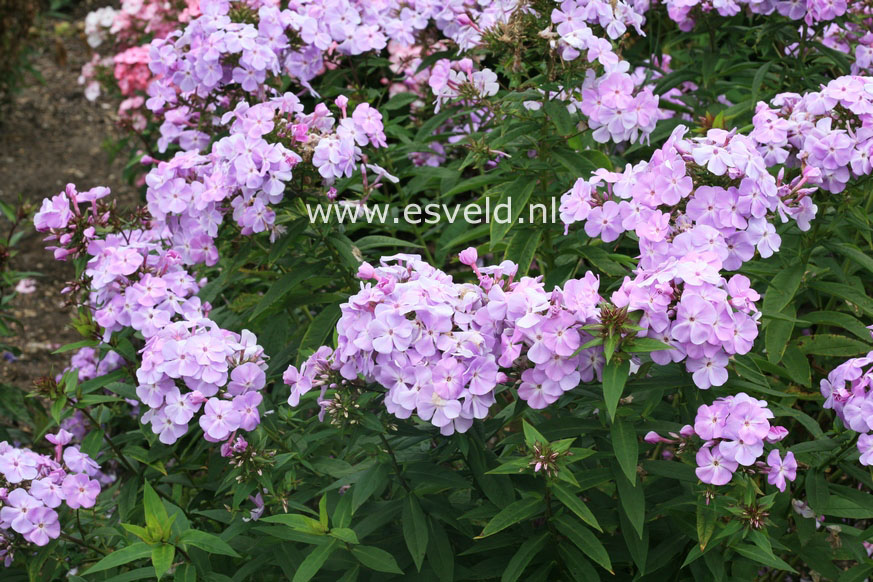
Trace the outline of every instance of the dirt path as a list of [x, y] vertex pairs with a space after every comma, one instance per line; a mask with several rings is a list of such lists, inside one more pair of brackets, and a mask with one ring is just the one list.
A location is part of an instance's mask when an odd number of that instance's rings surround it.
[[[47, 22], [33, 64], [44, 80], [29, 79], [10, 105], [0, 113], [0, 200], [13, 203], [20, 197], [38, 206], [43, 197], [58, 194], [70, 181], [82, 190], [101, 185], [111, 187], [113, 194], [130, 204], [138, 195], [122, 179], [123, 159], [112, 161], [102, 146], [104, 141], [115, 136], [113, 105], [87, 102], [77, 81], [81, 67], [89, 58], [87, 47], [76, 29], [75, 20], [67, 26], [69, 33], [56, 35], [55, 22]], [[12, 339], [24, 352], [17, 362], [0, 357], [0, 381], [28, 389], [36, 377], [57, 374], [67, 365], [70, 354], [50, 355], [51, 351], [61, 344], [81, 339], [75, 331], [68, 328], [69, 311], [64, 308], [60, 291], [73, 274], [71, 265], [58, 262], [43, 247], [42, 237], [30, 229], [17, 248], [18, 254], [13, 260], [13, 269], [40, 272], [36, 292], [16, 297], [14, 309], [22, 324], [19, 337]]]

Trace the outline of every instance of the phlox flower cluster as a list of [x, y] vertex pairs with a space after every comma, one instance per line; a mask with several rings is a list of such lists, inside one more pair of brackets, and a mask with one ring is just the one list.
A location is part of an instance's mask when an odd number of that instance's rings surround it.
[[767, 475], [767, 482], [785, 492], [787, 482], [795, 481], [798, 464], [792, 452], [787, 452], [784, 458], [776, 447], [767, 454], [766, 463], [758, 460], [763, 457], [765, 444], [779, 442], [789, 433], [784, 427], [770, 424], [774, 416], [766, 401], [753, 398], [743, 392], [718, 399], [710, 405], [700, 405], [693, 426], [687, 425], [671, 440], [651, 431], [644, 439], [651, 443], [680, 443], [680, 449], [684, 448], [690, 438], [695, 436], [704, 441], [696, 454], [696, 475], [704, 483], [714, 485], [724, 485], [730, 482], [734, 474], [741, 467], [756, 468], [759, 472]]
[[754, 129], [749, 136], [756, 141], [768, 165], [783, 164], [790, 166], [803, 166], [808, 168], [809, 181], [832, 193], [842, 192], [849, 180], [869, 175], [873, 168], [873, 77], [843, 76], [831, 81], [819, 91], [804, 94], [782, 93], [772, 100], [773, 108], [764, 103], [759, 103], [753, 120]]
[[[103, 89], [102, 85], [111, 77], [123, 96], [130, 98], [137, 92], [142, 93], [151, 81], [152, 75], [148, 67], [149, 59], [148, 40], [165, 37], [182, 23], [186, 23], [199, 15], [199, 0], [187, 0], [181, 3], [156, 0], [123, 0], [119, 8], [102, 7], [88, 14], [85, 19], [85, 32], [88, 44], [94, 50], [91, 60], [83, 66], [78, 82], [85, 87], [85, 96], [92, 101], [97, 100]], [[141, 131], [146, 123], [144, 104], [141, 94], [137, 100], [127, 99], [119, 110], [120, 120], [130, 123], [132, 128]]]
[[604, 74], [598, 77], [589, 69], [580, 91], [580, 98], [571, 100], [571, 105], [587, 117], [588, 126], [593, 130], [593, 138], [600, 143], [611, 141], [616, 143], [642, 141], [654, 130], [658, 120], [671, 116], [668, 111], [659, 109], [659, 97], [653, 94], [652, 85], [643, 85], [641, 81], [627, 71], [628, 64], [625, 60], [614, 66], [608, 65]]
[[467, 431], [475, 419], [484, 419], [495, 400], [494, 392], [498, 384], [507, 383], [510, 377], [519, 384], [518, 396], [534, 408], [544, 408], [583, 381], [589, 381], [600, 374], [604, 361], [601, 346], [579, 350], [591, 337], [581, 327], [599, 321], [598, 279], [590, 273], [548, 293], [539, 278], [523, 277], [515, 281], [517, 265], [507, 261], [495, 266], [477, 267], [475, 248], [462, 252], [462, 262], [472, 266], [479, 278], [478, 284], [454, 282], [450, 276], [428, 265], [415, 255], [383, 256], [379, 268], [363, 264], [358, 276], [373, 283], [362, 284], [361, 291], [341, 306], [342, 315], [336, 329], [339, 337], [336, 351], [323, 346], [299, 368], [290, 366], [283, 377], [291, 389], [289, 404], [296, 407], [302, 395], [314, 388], [321, 388], [320, 402], [326, 407], [325, 392], [339, 381], [352, 382], [360, 376], [367, 382], [375, 382], [387, 389], [384, 400], [387, 411], [402, 419], [414, 414], [440, 428], [443, 435]]
[[[585, 57], [589, 63], [597, 63], [603, 68], [600, 74], [589, 68], [581, 88], [571, 91], [567, 88], [556, 96], [568, 100], [568, 109], [571, 114], [578, 112], [584, 114], [596, 140], [601, 143], [612, 141], [616, 143], [644, 140], [653, 131], [658, 120], [671, 115], [659, 109], [659, 99], [643, 77], [630, 73], [630, 65], [615, 53], [611, 42], [621, 38], [631, 28], [644, 37], [641, 27], [645, 20], [643, 13], [650, 7], [647, 0], [631, 2], [620, 1], [614, 2], [579, 0], [565, 0], [550, 14], [556, 37], [553, 43], [564, 60], [570, 61]], [[598, 26], [608, 38], [597, 36], [592, 26]]]
[[[848, 14], [851, 18], [839, 23], [834, 22], [828, 25], [821, 34], [821, 43], [828, 47], [854, 57], [851, 66], [851, 73], [855, 75], [873, 75], [873, 21], [873, 6], [860, 2], [852, 2], [848, 8]], [[793, 51], [800, 47], [791, 47]]]
[[639, 240], [640, 256], [635, 278], [627, 278], [611, 299], [614, 305], [644, 312], [640, 323], [648, 336], [672, 345], [674, 349], [652, 353], [652, 359], [661, 364], [685, 360], [697, 386], [704, 389], [726, 383], [729, 356], [749, 352], [757, 335], [757, 293], [749, 287], [749, 279], [739, 274], [725, 280], [721, 270], [735, 270], [757, 253], [767, 258], [780, 248], [780, 239], [769, 219], [777, 214], [784, 220], [793, 217], [804, 230], [817, 209], [803, 190], [804, 175], [788, 185], [770, 175], [751, 138], [714, 128], [703, 137], [687, 138], [681, 125], [651, 159], [626, 168], [622, 173], [599, 170], [589, 180], [581, 179], [561, 198], [561, 218], [566, 227], [584, 220], [586, 234], [612, 243], [624, 232], [633, 231]]
[[[107, 342], [112, 333], [128, 327], [140, 332], [146, 340], [141, 366], [137, 371], [137, 396], [149, 409], [142, 417], [163, 443], [171, 444], [187, 432], [189, 422], [203, 408], [199, 421], [207, 439], [214, 442], [232, 437], [237, 430], [252, 430], [259, 422], [260, 389], [264, 386], [266, 365], [263, 351], [252, 334], [244, 330], [241, 335], [222, 329], [206, 317], [211, 307], [194, 295], [202, 286], [184, 266], [217, 260], [212, 238], [207, 236], [199, 248], [173, 248], [162, 235], [167, 226], [144, 230], [125, 230], [96, 237], [91, 221], [82, 217], [77, 203], [84, 198], [71, 184], [63, 193], [45, 201], [35, 220], [38, 230], [51, 232], [50, 238], [86, 242], [71, 248], [63, 248], [62, 259], [82, 252], [90, 256], [84, 273], [87, 280], [87, 303]], [[72, 364], [91, 374], [92, 355], [86, 352]], [[88, 195], [94, 210], [88, 216], [101, 215], [94, 195]]]
[[113, 58], [114, 65], [113, 74], [117, 82], [122, 95], [126, 97], [130, 96], [137, 91], [145, 91], [151, 80], [151, 73], [148, 67], [149, 59], [148, 47], [136, 46], [116, 54]]
[[136, 374], [139, 385], [136, 390], [138, 396], [149, 409], [140, 420], [149, 424], [162, 443], [171, 444], [188, 432], [190, 422], [199, 414], [198, 422], [209, 442], [231, 441], [239, 430], [252, 431], [260, 422], [258, 407], [263, 399], [259, 392], [265, 385], [267, 364], [261, 347], [252, 333], [245, 330], [240, 334], [223, 329], [207, 318], [174, 321], [148, 339], [142, 351], [142, 363]]
[[829, 372], [827, 379], [822, 379], [820, 385], [821, 392], [825, 399], [824, 408], [834, 410], [844, 425], [854, 431], [860, 433], [857, 443], [857, 447], [860, 453], [860, 464], [873, 466], [873, 392], [873, 351], [864, 356], [847, 360]]
[[204, 0], [200, 5], [203, 15], [168, 37], [153, 41], [150, 48], [150, 67], [157, 79], [149, 87], [148, 109], [163, 116], [184, 107], [181, 102], [208, 101], [230, 84], [262, 100], [273, 94], [268, 81], [281, 75], [290, 75], [307, 87], [312, 79], [333, 65], [332, 55], [351, 56], [385, 49], [390, 41], [400, 47], [416, 45], [418, 35], [433, 22], [446, 38], [455, 41], [461, 49], [470, 49], [480, 41], [482, 31], [508, 19], [516, 7], [516, 0], [503, 0], [485, 3], [463, 2], [444, 3], [391, 1], [376, 3], [367, 1], [323, 0], [293, 4], [284, 10], [266, 1], [230, 2], [224, 0]]
[[612, 2], [603, 0], [564, 0], [551, 13], [551, 21], [555, 28], [555, 36], [552, 42], [564, 60], [571, 61], [584, 56], [588, 62], [598, 61], [604, 66], [617, 64], [620, 60], [613, 50], [611, 42], [595, 33], [599, 28], [610, 40], [619, 40], [631, 27], [641, 36], [646, 36], [641, 27], [645, 22], [644, 14], [649, 8], [650, 0], [617, 0]]
[[663, 0], [670, 18], [678, 24], [680, 29], [687, 32], [693, 29], [697, 19], [709, 13], [714, 12], [723, 17], [731, 17], [746, 9], [753, 14], [769, 15], [775, 13], [793, 20], [802, 20], [809, 25], [825, 21], [830, 21], [845, 14], [849, 5], [849, 0]]
[[[827, 47], [850, 56], [851, 64], [851, 74], [856, 75], [868, 75], [873, 74], [873, 23], [873, 6], [865, 2], [846, 2], [845, 14], [839, 20], [830, 22], [822, 28], [818, 28], [818, 33], [815, 39]], [[796, 56], [804, 50], [800, 43], [795, 43], [785, 48], [786, 55]], [[800, 33], [806, 32], [801, 28]]]
[[[389, 67], [396, 79], [389, 87], [389, 97], [404, 92], [414, 93], [423, 99], [427, 96], [428, 85], [432, 67], [422, 67], [424, 56], [448, 50], [448, 46], [444, 40], [440, 40], [425, 47], [418, 44], [409, 45], [390, 40], [386, 49], [388, 53], [390, 63]], [[421, 101], [412, 104], [413, 108], [421, 108], [425, 103]], [[389, 84], [389, 79], [383, 79], [382, 84]]]
[[496, 73], [487, 68], [474, 71], [474, 63], [469, 57], [455, 61], [441, 59], [431, 68], [428, 83], [436, 98], [435, 103], [435, 112], [438, 113], [443, 103], [449, 102], [462, 96], [475, 100], [482, 99], [496, 95], [499, 89]]
[[154, 231], [134, 230], [116, 234], [108, 234], [105, 238], [92, 240], [88, 248], [89, 259], [85, 273], [90, 278], [89, 301], [95, 320], [104, 330], [104, 342], [114, 332], [130, 327], [140, 332], [148, 339], [177, 316], [188, 317], [198, 314], [205, 308], [194, 294], [200, 289], [200, 285], [184, 267], [185, 258], [175, 251], [168, 249]]
[[286, 183], [292, 179], [292, 171], [302, 160], [311, 163], [327, 188], [338, 178], [351, 177], [359, 167], [364, 174], [368, 168], [381, 175], [384, 171], [374, 165], [362, 164], [366, 157], [364, 147], [378, 148], [386, 145], [381, 114], [366, 103], [359, 104], [349, 113], [345, 96], [335, 100], [342, 114], [338, 121], [326, 105], [319, 104], [307, 115], [295, 94], [288, 93], [263, 103], [252, 104], [241, 102], [220, 120], [229, 127], [229, 135], [216, 141], [207, 156], [192, 152], [179, 152], [169, 161], [160, 163], [146, 175], [148, 209], [156, 224], [163, 228], [187, 262], [205, 262], [213, 265], [218, 256], [213, 241], [227, 211], [245, 234], [268, 232], [276, 236], [274, 205], [283, 201]]
[[181, 23], [185, 23], [200, 15], [199, 0], [186, 0], [180, 3], [155, 0], [122, 0], [118, 9], [107, 6], [90, 12], [85, 19], [85, 32], [89, 46], [95, 49], [110, 41], [116, 47], [126, 48], [139, 44], [145, 35], [155, 38], [162, 38], [174, 30]]
[[50, 434], [45, 437], [53, 446], [53, 453], [49, 455], [37, 453], [27, 448], [14, 446], [5, 441], [0, 442], [0, 554], [8, 567], [13, 559], [11, 545], [19, 536], [24, 540], [41, 547], [60, 536], [61, 530], [58, 511], [65, 504], [69, 509], [92, 508], [101, 489], [101, 480], [109, 480], [100, 471], [99, 465], [76, 445], [71, 444], [72, 434], [62, 429], [56, 434]]
[[71, 369], [77, 370], [77, 378], [81, 382], [105, 375], [123, 366], [126, 361], [117, 352], [110, 350], [100, 359], [98, 349], [88, 347], [84, 347], [76, 351], [71, 357], [69, 367], [64, 370], [64, 372]]

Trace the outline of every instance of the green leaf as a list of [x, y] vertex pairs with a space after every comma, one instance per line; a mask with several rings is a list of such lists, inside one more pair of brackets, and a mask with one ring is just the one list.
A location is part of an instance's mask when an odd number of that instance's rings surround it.
[[824, 475], [820, 471], [814, 470], [810, 470], [806, 475], [806, 489], [807, 499], [811, 508], [818, 512], [823, 512], [829, 503], [830, 496], [827, 482]]
[[558, 544], [558, 550], [560, 555], [563, 560], [563, 566], [570, 574], [575, 582], [593, 582], [601, 580], [597, 571], [587, 560], [578, 549], [571, 545], [565, 544]]
[[199, 548], [211, 554], [216, 554], [234, 557], [241, 557], [230, 545], [217, 535], [194, 529], [188, 529], [181, 534], [180, 539], [185, 544]]
[[774, 61], [768, 61], [759, 67], [754, 76], [751, 87], [751, 96], [750, 100], [753, 108], [757, 105], [760, 89], [763, 83], [764, 79], [772, 65], [774, 64]]
[[445, 192], [440, 195], [440, 199], [444, 199], [451, 198], [459, 194], [479, 189], [495, 182], [504, 180], [501, 172], [494, 171], [489, 173], [477, 175], [464, 181]]
[[352, 511], [353, 513], [379, 489], [387, 483], [388, 479], [388, 470], [386, 466], [382, 464], [377, 464], [366, 471], [361, 477], [352, 487]]
[[608, 553], [603, 545], [592, 532], [580, 523], [566, 515], [562, 515], [552, 520], [558, 531], [584, 553], [609, 572], [613, 573], [611, 562]]
[[429, 534], [427, 520], [416, 497], [410, 493], [405, 500], [402, 513], [402, 532], [408, 549], [417, 569], [420, 573], [428, 544]]
[[786, 347], [782, 359], [786, 369], [793, 380], [806, 387], [811, 387], [811, 368], [806, 356], [793, 344]]
[[271, 516], [262, 517], [261, 521], [272, 523], [279, 523], [290, 527], [293, 529], [304, 533], [316, 535], [324, 535], [326, 530], [319, 521], [300, 514], [279, 514]]
[[329, 531], [329, 535], [344, 542], [352, 544], [358, 544], [359, 542], [356, 532], [349, 528], [336, 527], [338, 528], [333, 528]]
[[143, 492], [144, 498], [144, 507], [145, 519], [147, 527], [150, 531], [157, 531], [169, 533], [169, 528], [165, 529], [165, 525], [169, 519], [167, 511], [160, 498], [152, 487], [148, 482], [144, 482]]
[[786, 319], [776, 320], [772, 320], [767, 323], [765, 331], [765, 347], [767, 351], [768, 360], [773, 364], [777, 364], [782, 360], [783, 354], [794, 330], [794, 319], [796, 315], [796, 309], [793, 304], [789, 304], [782, 309], [779, 313], [787, 318]]
[[174, 576], [174, 582], [196, 582], [197, 580], [196, 568], [191, 564], [183, 563], [176, 568]]
[[52, 352], [53, 355], [61, 354], [73, 350], [75, 350], [86, 347], [95, 347], [100, 345], [100, 342], [93, 340], [82, 340], [77, 342], [66, 344]]
[[155, 571], [155, 576], [160, 580], [163, 576], [171, 567], [175, 554], [175, 547], [170, 544], [162, 544], [153, 547], [151, 554], [151, 558]]
[[827, 243], [826, 241], [825, 246], [837, 251], [858, 265], [866, 269], [869, 273], [873, 273], [873, 259], [866, 253], [857, 248], [856, 246], [845, 243]]
[[841, 357], [850, 357], [868, 353], [871, 350], [869, 345], [854, 339], [842, 335], [826, 334], [817, 334], [809, 336], [803, 336], [796, 339], [794, 343], [803, 354], [824, 356]]
[[332, 538], [325, 542], [317, 545], [314, 549], [308, 552], [305, 559], [299, 565], [293, 577], [292, 582], [307, 582], [313, 578], [318, 572], [333, 552], [340, 544], [340, 540]]
[[782, 269], [774, 276], [769, 285], [763, 299], [763, 310], [767, 312], [781, 312], [791, 301], [799, 288], [805, 269], [805, 264], [795, 264], [795, 265]]
[[565, 136], [569, 136], [576, 132], [576, 127], [568, 110], [567, 102], [559, 99], [554, 99], [545, 101], [543, 109], [545, 113], [554, 124], [560, 135]]
[[485, 473], [487, 475], [512, 474], [517, 474], [530, 467], [530, 461], [526, 458], [514, 458]]
[[153, 539], [151, 535], [147, 529], [141, 526], [136, 525], [127, 523], [121, 523], [120, 525], [127, 531], [135, 535], [145, 542], [152, 543], [156, 543], [160, 540]]
[[873, 564], [858, 564], [847, 570], [838, 578], [838, 582], [863, 582], [868, 579], [871, 574], [873, 574]]
[[61, 419], [61, 415], [65, 406], [67, 403], [67, 397], [62, 394], [56, 398], [56, 400], [51, 403], [50, 413], [52, 418], [56, 424], [60, 424]]
[[628, 268], [617, 261], [621, 256], [609, 253], [599, 246], [591, 244], [579, 248], [579, 254], [583, 256], [589, 264], [607, 275], [621, 277], [628, 274]]
[[403, 574], [403, 572], [398, 566], [393, 556], [384, 550], [371, 546], [356, 546], [351, 549], [352, 554], [365, 566], [375, 571], [396, 574]]
[[356, 256], [354, 250], [355, 248], [351, 240], [345, 235], [335, 231], [327, 239], [328, 244], [334, 248], [342, 261], [350, 272], [355, 272], [359, 266], [361, 262]]
[[433, 519], [428, 520], [430, 532], [427, 553], [428, 564], [435, 573], [440, 582], [452, 582], [454, 579], [454, 567], [455, 555], [448, 537], [444, 529], [439, 522]]
[[613, 423], [611, 430], [611, 437], [613, 449], [618, 463], [631, 485], [636, 482], [638, 451], [638, 444], [636, 432], [632, 426], [627, 422], [620, 419]]
[[627, 343], [622, 343], [622, 351], [626, 353], [647, 353], [655, 351], [659, 351], [672, 349], [674, 347], [660, 340], [646, 337], [642, 338], [634, 337]]
[[303, 265], [284, 275], [271, 285], [271, 286], [258, 303], [251, 317], [256, 318], [281, 300], [284, 296], [292, 291], [302, 282], [316, 274], [323, 271], [323, 267], [315, 265]]
[[849, 285], [837, 283], [816, 281], [810, 284], [810, 288], [826, 293], [844, 302], [854, 311], [859, 310], [868, 316], [873, 316], [873, 300], [861, 291]]
[[717, 512], [714, 505], [701, 502], [697, 503], [697, 529], [698, 543], [701, 550], [705, 550], [707, 545], [715, 530], [717, 517]]
[[152, 552], [152, 547], [143, 542], [136, 542], [126, 547], [115, 551], [103, 558], [86, 571], [82, 573], [83, 576], [103, 571], [123, 565], [141, 559], [150, 557]]
[[645, 498], [642, 481], [637, 480], [635, 485], [626, 479], [624, 474], [616, 474], [615, 479], [620, 506], [624, 514], [636, 533], [638, 540], [642, 540], [644, 533], [645, 511]]
[[516, 231], [511, 239], [504, 254], [504, 258], [512, 261], [518, 265], [517, 277], [521, 277], [527, 274], [539, 244], [543, 231], [539, 228], [533, 231], [524, 229]]
[[319, 521], [322, 528], [326, 531], [329, 525], [327, 509], [327, 496], [323, 494], [319, 502], [318, 508], [319, 510]]
[[501, 582], [514, 582], [520, 578], [524, 571], [539, 551], [543, 549], [550, 536], [549, 532], [544, 532], [537, 537], [526, 540], [519, 548], [510, 560], [503, 572], [501, 578]]
[[503, 186], [500, 191], [500, 197], [493, 209], [493, 214], [490, 218], [490, 246], [492, 251], [498, 243], [502, 241], [511, 228], [518, 222], [519, 215], [526, 206], [537, 184], [536, 177], [531, 175], [522, 175], [515, 180]]
[[526, 519], [530, 518], [544, 510], [545, 507], [543, 499], [534, 497], [527, 497], [514, 502], [505, 507], [488, 522], [480, 535], [473, 539], [479, 539], [484, 538], [499, 532], [508, 527]]
[[873, 509], [861, 505], [841, 495], [836, 495], [831, 491], [825, 508], [820, 510], [822, 514], [834, 517], [853, 519], [868, 519], [873, 518]]
[[796, 573], [796, 572], [790, 565], [780, 558], [774, 555], [772, 552], [768, 553], [759, 546], [746, 544], [741, 544], [732, 548], [741, 555], [752, 560], [769, 567]]
[[596, 518], [585, 503], [565, 485], [557, 483], [552, 483], [550, 487], [556, 498], [566, 507], [586, 523], [601, 532], [602, 530]]
[[602, 374], [602, 382], [604, 397], [610, 420], [614, 420], [619, 400], [620, 400], [629, 374], [630, 366], [629, 360], [620, 361], [616, 360], [612, 360], [605, 365]]
[[395, 248], [403, 248], [407, 247], [418, 248], [425, 248], [417, 243], [403, 240], [392, 237], [380, 235], [369, 235], [361, 238], [355, 241], [355, 246], [362, 251], [373, 248], [380, 248], [384, 247]]
[[831, 311], [817, 311], [804, 314], [804, 319], [812, 324], [819, 325], [826, 325], [842, 330], [848, 331], [860, 339], [869, 343], [871, 339], [870, 331], [866, 327], [858, 318], [846, 313]]
[[588, 177], [598, 168], [591, 160], [577, 152], [568, 148], [557, 148], [550, 152], [550, 156], [560, 163], [574, 177]]
[[394, 95], [382, 106], [385, 110], [392, 111], [406, 106], [419, 99], [418, 95], [408, 92], [402, 92]]
[[525, 442], [528, 447], [533, 447], [536, 443], [547, 444], [550, 442], [527, 421], [523, 419], [522, 424]]
[[308, 356], [324, 344], [334, 331], [334, 327], [340, 316], [340, 309], [338, 305], [328, 305], [312, 320], [303, 337], [298, 352], [298, 364], [302, 363]]

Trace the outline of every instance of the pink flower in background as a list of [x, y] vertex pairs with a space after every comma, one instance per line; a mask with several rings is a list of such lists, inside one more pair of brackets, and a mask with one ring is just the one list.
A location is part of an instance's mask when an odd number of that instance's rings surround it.
[[33, 293], [36, 289], [36, 280], [32, 278], [22, 278], [16, 285], [14, 289], [15, 293], [25, 294], [29, 294]]

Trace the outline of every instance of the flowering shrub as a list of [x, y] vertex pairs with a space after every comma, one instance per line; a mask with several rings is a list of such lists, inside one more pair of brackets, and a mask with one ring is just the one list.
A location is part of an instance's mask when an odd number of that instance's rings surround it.
[[[70, 574], [78, 579], [343, 580], [389, 576], [432, 580], [759, 579], [863, 580], [873, 571], [869, 553], [872, 428], [867, 419], [871, 355], [871, 146], [870, 10], [867, 3], [547, 0], [486, 2], [223, 1], [160, 4], [126, 1], [88, 15], [85, 34], [98, 53], [83, 76], [89, 95], [114, 95], [140, 151], [132, 153], [144, 206], [121, 213], [97, 175], [46, 198], [33, 220], [56, 259], [70, 262], [77, 275], [64, 291], [83, 341], [61, 348], [73, 354], [67, 370], [36, 385], [30, 413], [15, 419], [0, 466], [10, 486], [1, 492], [7, 566], [46, 579]], [[38, 454], [42, 434], [58, 447], [53, 457]]]

